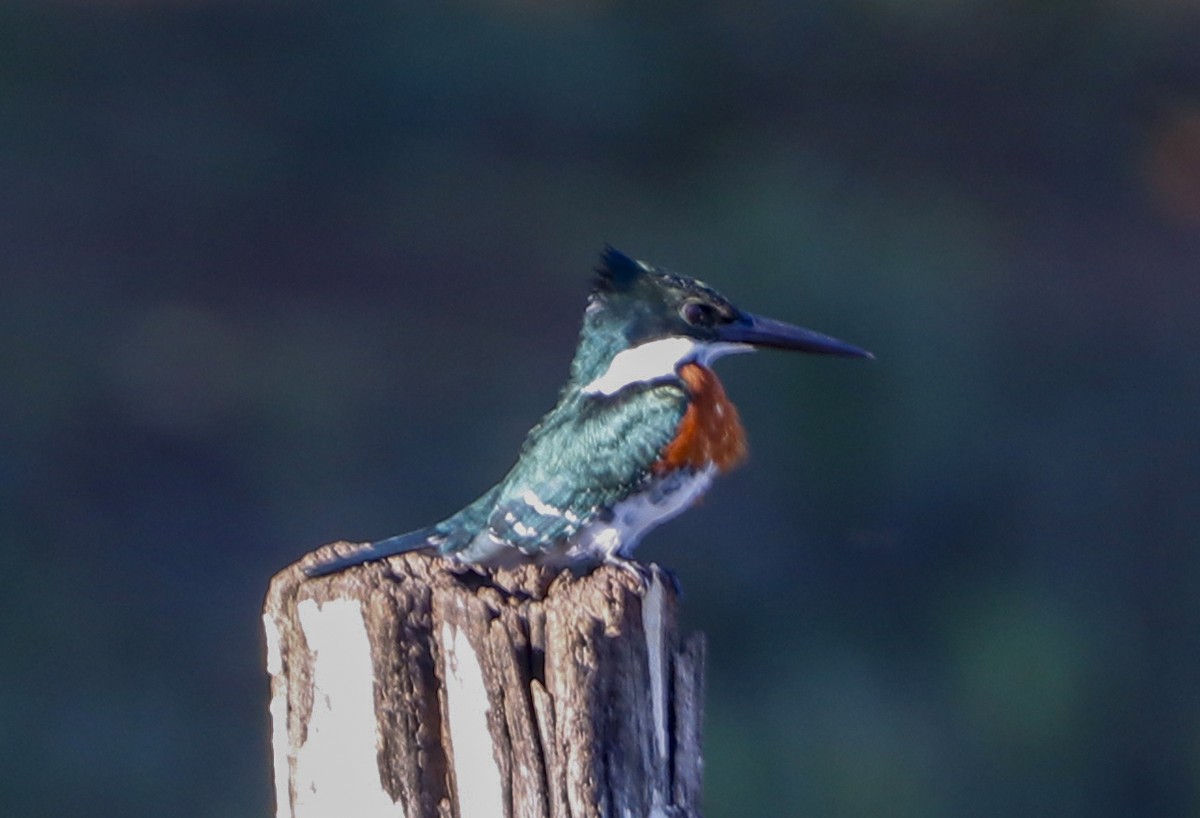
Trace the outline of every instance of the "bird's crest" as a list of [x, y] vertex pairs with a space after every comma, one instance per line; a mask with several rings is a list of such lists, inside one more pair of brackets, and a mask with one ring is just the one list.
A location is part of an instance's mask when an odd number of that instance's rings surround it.
[[600, 264], [596, 269], [597, 276], [594, 289], [607, 291], [624, 290], [629, 288], [650, 270], [642, 263], [625, 254], [611, 245], [605, 245], [601, 254]]

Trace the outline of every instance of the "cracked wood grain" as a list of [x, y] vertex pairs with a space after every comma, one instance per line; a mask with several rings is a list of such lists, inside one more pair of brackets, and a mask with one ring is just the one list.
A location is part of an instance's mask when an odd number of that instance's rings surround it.
[[262, 614], [267, 637], [278, 818], [403, 816], [409, 818], [611, 818], [630, 816], [700, 816], [704, 649], [703, 635], [679, 636], [674, 586], [658, 567], [647, 567], [645, 583], [623, 569], [607, 565], [581, 578], [533, 566], [477, 573], [424, 554], [406, 554], [316, 579], [305, 578], [302, 568], [349, 544], [338, 543], [318, 550], [273, 578]]

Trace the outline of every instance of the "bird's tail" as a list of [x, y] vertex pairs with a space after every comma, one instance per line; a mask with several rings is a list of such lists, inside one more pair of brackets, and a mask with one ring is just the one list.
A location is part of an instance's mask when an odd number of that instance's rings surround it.
[[437, 545], [431, 541], [437, 534], [434, 527], [431, 526], [365, 545], [347, 554], [335, 557], [305, 568], [305, 574], [309, 577], [317, 577], [335, 573], [352, 566], [427, 547], [433, 548]]

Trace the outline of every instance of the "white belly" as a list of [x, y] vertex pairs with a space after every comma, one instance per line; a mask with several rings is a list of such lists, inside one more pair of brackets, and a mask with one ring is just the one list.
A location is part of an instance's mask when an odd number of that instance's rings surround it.
[[559, 558], [567, 565], [581, 561], [594, 562], [610, 561], [615, 557], [629, 557], [641, 538], [656, 526], [677, 516], [697, 501], [708, 489], [717, 471], [715, 466], [710, 466], [689, 476], [681, 473], [661, 479], [648, 490], [620, 502], [614, 506], [608, 519], [592, 522], [582, 528]]

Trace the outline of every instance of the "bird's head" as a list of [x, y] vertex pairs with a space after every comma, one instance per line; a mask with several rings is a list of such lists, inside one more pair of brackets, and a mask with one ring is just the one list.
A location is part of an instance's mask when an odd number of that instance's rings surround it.
[[831, 337], [784, 322], [745, 312], [703, 282], [637, 261], [610, 247], [605, 248], [586, 312], [579, 347], [572, 369], [572, 379], [584, 393], [614, 394], [629, 385], [672, 377], [678, 367], [693, 360], [704, 365], [721, 355], [766, 347], [851, 357], [873, 357], [869, 352]]

